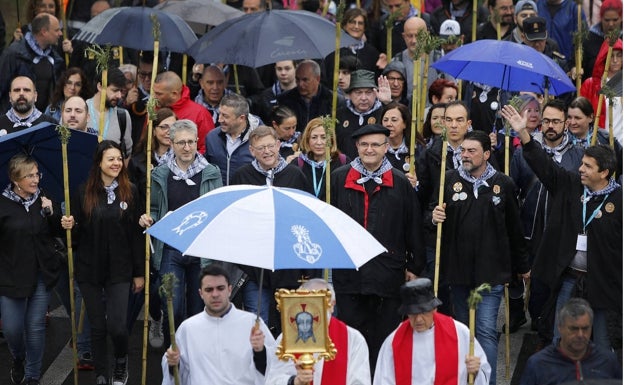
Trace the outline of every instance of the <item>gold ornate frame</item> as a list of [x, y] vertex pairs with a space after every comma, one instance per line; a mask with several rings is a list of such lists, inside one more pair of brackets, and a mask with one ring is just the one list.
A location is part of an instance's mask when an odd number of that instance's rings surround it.
[[329, 319], [328, 314], [331, 298], [331, 293], [327, 290], [316, 290], [312, 291], [303, 289], [293, 290], [280, 289], [275, 294], [278, 309], [281, 313], [282, 339], [276, 350], [277, 356], [283, 360], [292, 359], [303, 364], [313, 365], [320, 357], [330, 361], [335, 357], [336, 349], [328, 334]]

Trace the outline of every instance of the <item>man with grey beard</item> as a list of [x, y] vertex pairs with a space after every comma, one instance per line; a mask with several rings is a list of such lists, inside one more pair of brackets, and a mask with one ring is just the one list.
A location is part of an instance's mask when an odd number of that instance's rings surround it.
[[23, 76], [17, 76], [12, 80], [9, 91], [9, 99], [11, 107], [5, 115], [0, 116], [0, 136], [28, 128], [42, 122], [48, 122], [55, 123], [53, 118], [44, 114], [34, 106], [37, 99], [37, 93], [34, 83], [30, 78]]

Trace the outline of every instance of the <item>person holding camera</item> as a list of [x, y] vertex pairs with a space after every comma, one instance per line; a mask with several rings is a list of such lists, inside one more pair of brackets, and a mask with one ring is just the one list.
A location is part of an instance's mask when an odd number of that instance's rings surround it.
[[35, 160], [26, 154], [17, 154], [10, 159], [8, 169], [10, 184], [4, 189], [0, 198], [0, 263], [0, 312], [2, 316], [4, 335], [13, 359], [10, 375], [12, 383], [35, 385], [39, 384], [45, 340], [45, 320], [50, 294], [58, 278], [60, 263], [58, 256], [53, 251], [52, 230], [58, 227], [60, 216], [54, 213], [51, 201], [44, 196], [39, 186], [42, 175]]

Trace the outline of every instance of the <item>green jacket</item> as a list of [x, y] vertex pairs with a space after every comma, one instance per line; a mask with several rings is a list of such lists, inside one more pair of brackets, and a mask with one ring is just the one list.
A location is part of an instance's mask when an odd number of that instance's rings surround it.
[[[166, 215], [168, 210], [167, 181], [170, 171], [166, 163], [154, 169], [152, 173], [152, 180], [150, 206], [150, 215], [155, 222]], [[222, 182], [219, 168], [214, 165], [210, 164], [202, 170], [202, 174], [200, 188], [200, 196], [208, 192], [217, 188], [222, 187]], [[153, 242], [154, 252], [152, 256], [152, 264], [155, 269], [159, 271], [161, 262], [164, 243], [161, 241], [153, 238]]]

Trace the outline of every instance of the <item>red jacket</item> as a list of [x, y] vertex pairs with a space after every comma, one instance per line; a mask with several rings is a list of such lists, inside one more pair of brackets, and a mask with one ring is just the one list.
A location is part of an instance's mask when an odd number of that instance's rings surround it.
[[205, 154], [205, 138], [209, 131], [210, 131], [214, 128], [214, 124], [211, 113], [207, 109], [191, 100], [190, 97], [190, 89], [185, 85], [183, 85], [180, 99], [170, 106], [170, 107], [175, 113], [178, 119], [188, 119], [196, 123], [198, 130], [198, 153]]
[[[601, 80], [605, 67], [608, 50], [608, 42], [605, 40], [600, 48], [600, 50], [594, 65], [592, 76], [584, 81], [581, 87], [580, 94], [590, 100], [596, 114], [598, 105], [601, 87]], [[600, 114], [599, 124], [599, 128], [605, 128], [606, 104], [604, 100], [603, 102]], [[613, 50], [617, 50], [622, 51], [623, 47], [622, 40], [618, 39], [614, 45]]]

